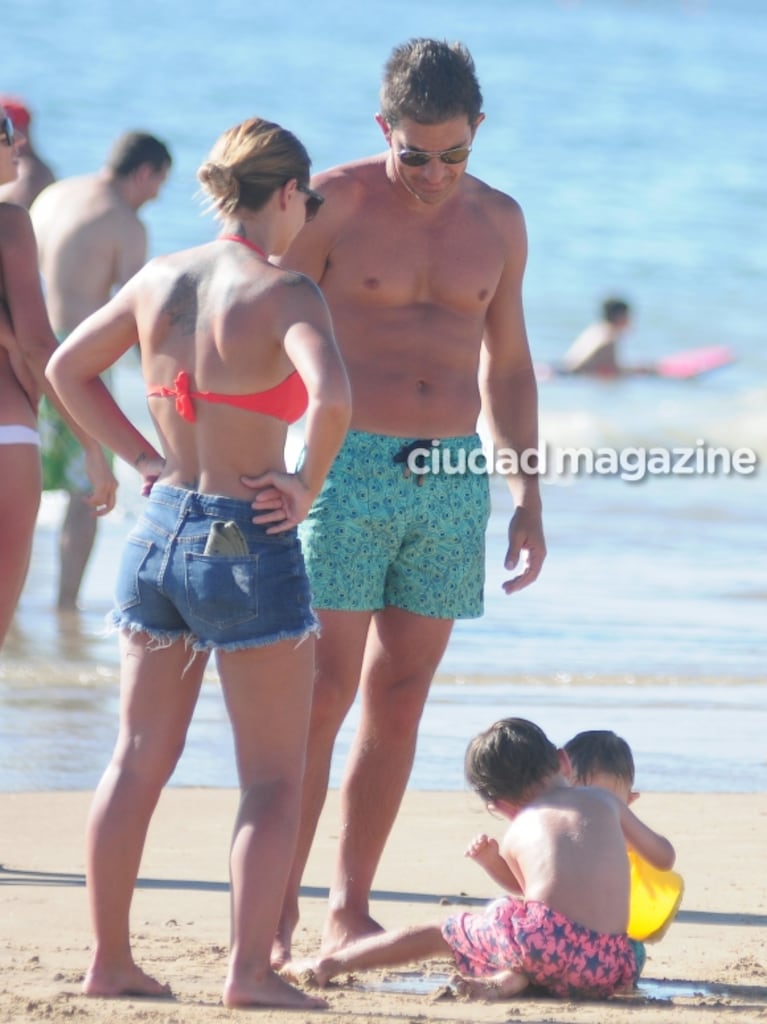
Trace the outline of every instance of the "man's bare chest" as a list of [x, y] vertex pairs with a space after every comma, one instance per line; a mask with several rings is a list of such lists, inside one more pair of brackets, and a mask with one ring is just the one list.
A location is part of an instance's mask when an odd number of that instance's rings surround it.
[[323, 285], [329, 298], [336, 292], [374, 304], [396, 305], [433, 304], [477, 313], [487, 306], [495, 293], [502, 270], [502, 255], [491, 242], [483, 246], [480, 238], [464, 245], [455, 232], [441, 231], [429, 234], [405, 230], [397, 232], [390, 229], [377, 231], [355, 231], [338, 243], [331, 253]]

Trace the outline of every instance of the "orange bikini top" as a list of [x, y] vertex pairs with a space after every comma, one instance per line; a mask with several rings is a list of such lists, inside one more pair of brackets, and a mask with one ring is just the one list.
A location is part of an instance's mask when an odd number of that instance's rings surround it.
[[[210, 392], [190, 391], [190, 375], [183, 370], [178, 373], [173, 388], [162, 386], [149, 386], [147, 396], [174, 397], [177, 411], [181, 417], [190, 422], [194, 422], [196, 417], [192, 399], [228, 405], [249, 411], [271, 416], [289, 423], [296, 422], [304, 413], [308, 405], [308, 395], [302, 379], [296, 370], [277, 385], [264, 391], [247, 394], [222, 394]], [[266, 261], [269, 257], [261, 248], [243, 236], [235, 235], [223, 235], [220, 240], [235, 241], [251, 249]]]
[[308, 403], [308, 395], [303, 381], [296, 370], [277, 385], [264, 391], [247, 394], [222, 394], [206, 391], [191, 391], [190, 386], [190, 377], [187, 371], [180, 370], [171, 389], [165, 386], [150, 386], [147, 391], [148, 397], [174, 397], [177, 413], [190, 423], [197, 419], [192, 399], [228, 405], [248, 411], [260, 413], [291, 423], [296, 422], [305, 413]]

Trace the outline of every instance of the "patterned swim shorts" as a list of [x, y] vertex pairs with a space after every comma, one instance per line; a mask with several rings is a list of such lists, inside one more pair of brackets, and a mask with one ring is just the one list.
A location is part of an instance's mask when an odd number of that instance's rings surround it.
[[459, 971], [466, 976], [484, 977], [506, 969], [525, 974], [531, 983], [558, 997], [605, 998], [635, 986], [639, 973], [633, 945], [625, 934], [602, 934], [573, 922], [540, 902], [505, 897], [493, 902], [481, 914], [463, 913], [449, 917], [443, 924], [442, 934], [452, 951]]
[[[482, 472], [418, 472], [424, 466], [432, 466], [432, 452], [436, 452], [450, 468], [473, 465], [470, 455], [482, 449], [478, 435], [424, 441], [350, 430], [308, 517], [299, 528], [315, 608], [351, 611], [372, 611], [391, 606], [434, 618], [474, 618], [482, 615], [485, 562], [485, 535], [490, 509], [488, 475]], [[416, 444], [424, 447], [417, 448], [416, 471], [409, 470], [405, 453]]]
[[[39, 428], [41, 443], [41, 455], [44, 491], [63, 490], [76, 495], [89, 494], [92, 488], [87, 473], [85, 452], [58, 412], [44, 395], [39, 405]], [[106, 371], [101, 377], [109, 387], [111, 380], [111, 371]], [[109, 465], [113, 465], [112, 453], [106, 452]], [[65, 338], [59, 337], [60, 343]]]

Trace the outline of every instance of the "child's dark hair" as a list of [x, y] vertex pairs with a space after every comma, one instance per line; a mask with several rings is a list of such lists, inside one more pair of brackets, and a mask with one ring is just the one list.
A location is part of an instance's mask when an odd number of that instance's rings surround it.
[[609, 323], [614, 324], [622, 321], [630, 316], [631, 310], [629, 303], [625, 300], [620, 298], [606, 298], [602, 304], [602, 311], [604, 319]]
[[487, 803], [503, 799], [518, 803], [530, 797], [540, 785], [561, 769], [558, 749], [533, 722], [519, 718], [507, 718], [497, 722], [470, 742], [465, 757], [465, 776], [470, 787]]
[[587, 730], [579, 733], [564, 745], [564, 749], [570, 760], [576, 781], [581, 784], [586, 784], [595, 773], [604, 773], [612, 775], [627, 782], [630, 787], [634, 785], [635, 769], [632, 752], [627, 742], [610, 730]]

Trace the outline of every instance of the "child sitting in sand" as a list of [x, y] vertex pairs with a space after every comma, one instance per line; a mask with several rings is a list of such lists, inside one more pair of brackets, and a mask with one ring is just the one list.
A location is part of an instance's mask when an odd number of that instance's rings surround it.
[[280, 972], [294, 982], [324, 986], [339, 973], [403, 964], [435, 956], [453, 957], [459, 972], [458, 989], [469, 997], [495, 999], [517, 995], [531, 984], [561, 998], [581, 997], [604, 998], [633, 987], [639, 974], [634, 946], [626, 934], [629, 900], [629, 873], [626, 855], [627, 842], [657, 867], [671, 868], [675, 854], [670, 842], [644, 825], [622, 800], [604, 788], [571, 786], [567, 755], [552, 744], [539, 727], [524, 719], [512, 718], [499, 721], [470, 742], [465, 759], [466, 780], [489, 808], [510, 821], [501, 843], [479, 836], [467, 851], [509, 895], [493, 902], [482, 913], [455, 913], [442, 922], [372, 935], [314, 960], [289, 962]]
[[[579, 733], [564, 745], [570, 763], [572, 784], [582, 786], [599, 786], [607, 789], [627, 804], [633, 803], [640, 795], [633, 790], [635, 771], [633, 755], [629, 744], [611, 730], [588, 730]], [[647, 942], [656, 942], [664, 935], [679, 909], [684, 891], [684, 881], [677, 872], [669, 870], [659, 871], [630, 848], [629, 855], [631, 888], [627, 932], [630, 938]], [[638, 951], [638, 958], [644, 959], [642, 952]]]

